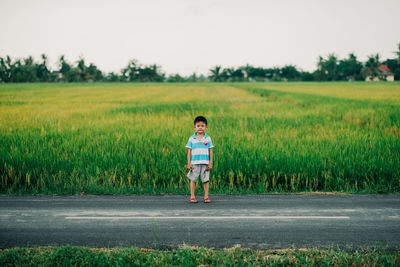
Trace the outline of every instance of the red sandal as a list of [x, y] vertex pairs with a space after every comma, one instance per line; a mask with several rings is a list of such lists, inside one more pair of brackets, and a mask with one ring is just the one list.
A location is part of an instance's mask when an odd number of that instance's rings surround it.
[[190, 198], [189, 203], [197, 203], [199, 202], [195, 199], [197, 198]]
[[204, 203], [211, 203], [211, 200], [209, 198], [205, 198], [204, 201]]

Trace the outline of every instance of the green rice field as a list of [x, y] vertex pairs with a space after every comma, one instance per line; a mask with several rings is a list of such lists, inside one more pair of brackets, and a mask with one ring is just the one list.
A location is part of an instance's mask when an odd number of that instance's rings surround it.
[[198, 115], [204, 115], [208, 120], [207, 134], [211, 136], [214, 146], [214, 159], [210, 182], [210, 193], [321, 192], [342, 192], [377, 193], [400, 192], [400, 83], [302, 83], [149, 83], [37, 84], [0, 84], [0, 193], [13, 194], [33, 193], [54, 194], [88, 193], [92, 194], [163, 193], [189, 194], [189, 181], [186, 177], [186, 143], [193, 132], [193, 119]]

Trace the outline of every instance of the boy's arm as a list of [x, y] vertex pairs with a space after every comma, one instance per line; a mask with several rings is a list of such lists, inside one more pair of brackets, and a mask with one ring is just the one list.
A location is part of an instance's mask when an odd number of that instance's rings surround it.
[[210, 170], [212, 169], [213, 153], [212, 148], [209, 148], [209, 163], [206, 169], [206, 170]]
[[193, 169], [192, 165], [191, 164], [191, 153], [192, 149], [189, 148], [188, 150], [187, 157], [188, 165], [187, 163], [187, 168], [191, 170], [192, 169]]

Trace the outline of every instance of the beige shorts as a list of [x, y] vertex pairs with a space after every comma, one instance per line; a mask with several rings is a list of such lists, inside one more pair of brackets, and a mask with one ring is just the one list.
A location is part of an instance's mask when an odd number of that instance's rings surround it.
[[199, 164], [197, 165], [191, 165], [193, 166], [193, 170], [190, 170], [187, 175], [187, 176], [191, 181], [196, 182], [197, 182], [199, 176], [200, 176], [203, 183], [205, 183], [209, 181], [209, 177], [210, 171], [206, 171], [206, 167], [209, 165], [203, 164]]

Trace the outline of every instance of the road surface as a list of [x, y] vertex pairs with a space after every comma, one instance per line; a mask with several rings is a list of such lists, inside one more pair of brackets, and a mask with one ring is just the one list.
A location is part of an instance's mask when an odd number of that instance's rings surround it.
[[20, 246], [46, 246], [71, 245], [97, 247], [122, 247], [136, 246], [150, 248], [170, 248], [184, 244], [220, 248], [231, 247], [239, 243], [244, 247], [256, 249], [303, 248], [315, 248], [338, 247], [346, 249], [363, 247], [383, 246], [395, 249], [400, 249], [400, 194], [384, 195], [308, 194], [281, 194], [277, 195], [211, 195], [212, 204], [201, 203], [202, 198], [198, 196], [199, 204], [188, 204], [189, 196], [175, 195], [154, 196], [144, 195], [115, 195], [31, 196], [14, 196], [0, 195], [0, 248]]

